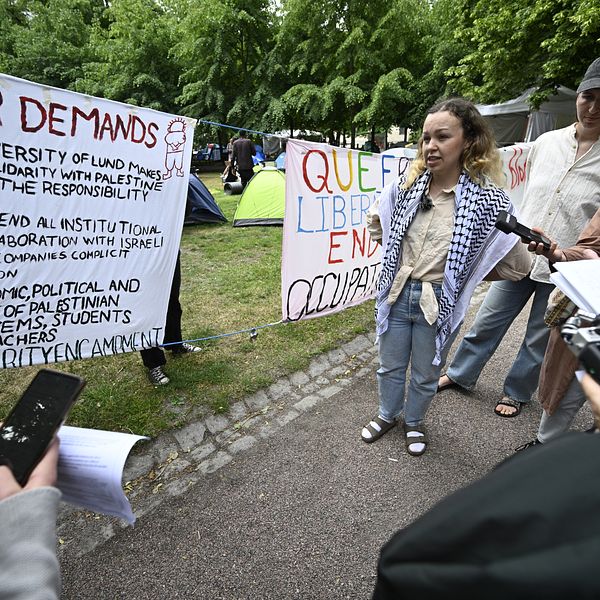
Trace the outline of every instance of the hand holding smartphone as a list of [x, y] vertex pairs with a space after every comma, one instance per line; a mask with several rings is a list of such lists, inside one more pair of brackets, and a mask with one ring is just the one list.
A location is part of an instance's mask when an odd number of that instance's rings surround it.
[[85, 385], [85, 381], [78, 376], [42, 368], [36, 375], [0, 428], [0, 457], [8, 460], [15, 479], [23, 486], [34, 468], [43, 456], [58, 429], [65, 419], [72, 405], [76, 401]]
[[549, 251], [552, 243], [549, 239], [533, 231], [529, 228], [517, 221], [516, 217], [501, 209], [498, 214], [495, 226], [505, 233], [514, 233], [528, 242], [542, 243], [545, 251]]

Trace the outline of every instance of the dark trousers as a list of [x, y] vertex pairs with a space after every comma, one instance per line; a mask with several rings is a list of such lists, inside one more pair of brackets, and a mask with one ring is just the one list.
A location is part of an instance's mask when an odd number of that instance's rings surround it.
[[[168, 344], [174, 342], [182, 342], [181, 322], [182, 310], [179, 299], [181, 280], [180, 257], [180, 252], [177, 258], [171, 288], [165, 326], [164, 344]], [[158, 366], [162, 366], [166, 364], [166, 358], [163, 349], [159, 347], [147, 349], [139, 351], [145, 368], [152, 369]], [[168, 350], [176, 350], [181, 347], [181, 343], [168, 346]]]
[[254, 174], [254, 171], [251, 169], [238, 169], [238, 171], [242, 185], [245, 187]]

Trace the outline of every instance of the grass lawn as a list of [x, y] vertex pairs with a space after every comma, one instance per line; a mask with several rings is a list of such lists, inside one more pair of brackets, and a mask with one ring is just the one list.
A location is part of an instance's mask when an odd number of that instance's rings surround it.
[[[169, 385], [154, 389], [150, 384], [138, 353], [54, 364], [49, 367], [78, 374], [87, 380], [87, 386], [67, 421], [72, 425], [135, 433], [153, 436], [206, 414], [228, 411], [230, 405], [243, 397], [267, 386], [283, 375], [306, 368], [311, 358], [373, 328], [373, 301], [332, 316], [259, 329], [257, 338], [252, 341], [248, 332], [200, 342], [204, 352], [177, 358], [168, 355], [165, 370], [172, 381]], [[282, 227], [233, 228], [231, 224], [239, 196], [225, 196], [218, 172], [200, 175], [230, 222], [217, 225], [209, 224], [185, 226], [181, 241], [183, 337], [190, 340], [230, 333], [279, 321], [281, 317], [280, 270]], [[40, 366], [0, 371], [0, 418], [4, 417]]]

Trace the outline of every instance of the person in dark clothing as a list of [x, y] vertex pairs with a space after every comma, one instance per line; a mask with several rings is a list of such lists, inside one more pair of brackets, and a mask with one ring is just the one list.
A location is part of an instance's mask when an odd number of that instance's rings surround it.
[[[171, 344], [166, 347], [175, 355], [180, 355], [202, 351], [199, 347], [180, 341], [182, 340], [181, 323], [182, 310], [179, 298], [181, 279], [180, 254], [178, 252], [171, 288], [167, 311], [163, 344]], [[150, 381], [155, 385], [165, 385], [169, 383], [169, 379], [163, 371], [163, 367], [166, 363], [165, 353], [161, 347], [154, 347], [140, 351], [143, 364], [147, 368]]]
[[254, 144], [246, 137], [245, 132], [240, 131], [238, 139], [233, 142], [233, 163], [237, 168], [241, 181], [243, 187], [245, 187], [254, 174], [253, 169], [254, 163], [252, 157], [256, 155], [256, 150]]
[[600, 435], [574, 432], [511, 457], [482, 479], [444, 499], [412, 524], [395, 534], [381, 551], [373, 600], [472, 598], [512, 600], [542, 598], [546, 600], [600, 598], [600, 578], [596, 575], [600, 546]]

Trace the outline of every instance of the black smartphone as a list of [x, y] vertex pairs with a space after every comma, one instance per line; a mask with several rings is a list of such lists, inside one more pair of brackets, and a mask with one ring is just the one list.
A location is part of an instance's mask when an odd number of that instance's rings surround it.
[[534, 232], [529, 228], [517, 221], [516, 217], [501, 209], [498, 214], [495, 226], [505, 233], [514, 233], [520, 237], [530, 242], [542, 243], [545, 250], [549, 250], [552, 242], [546, 237]]
[[54, 435], [65, 419], [72, 405], [77, 399], [86, 383], [83, 379], [74, 375], [42, 368], [35, 376], [0, 428], [0, 457], [8, 459], [16, 480], [23, 486], [32, 471], [43, 456]]

